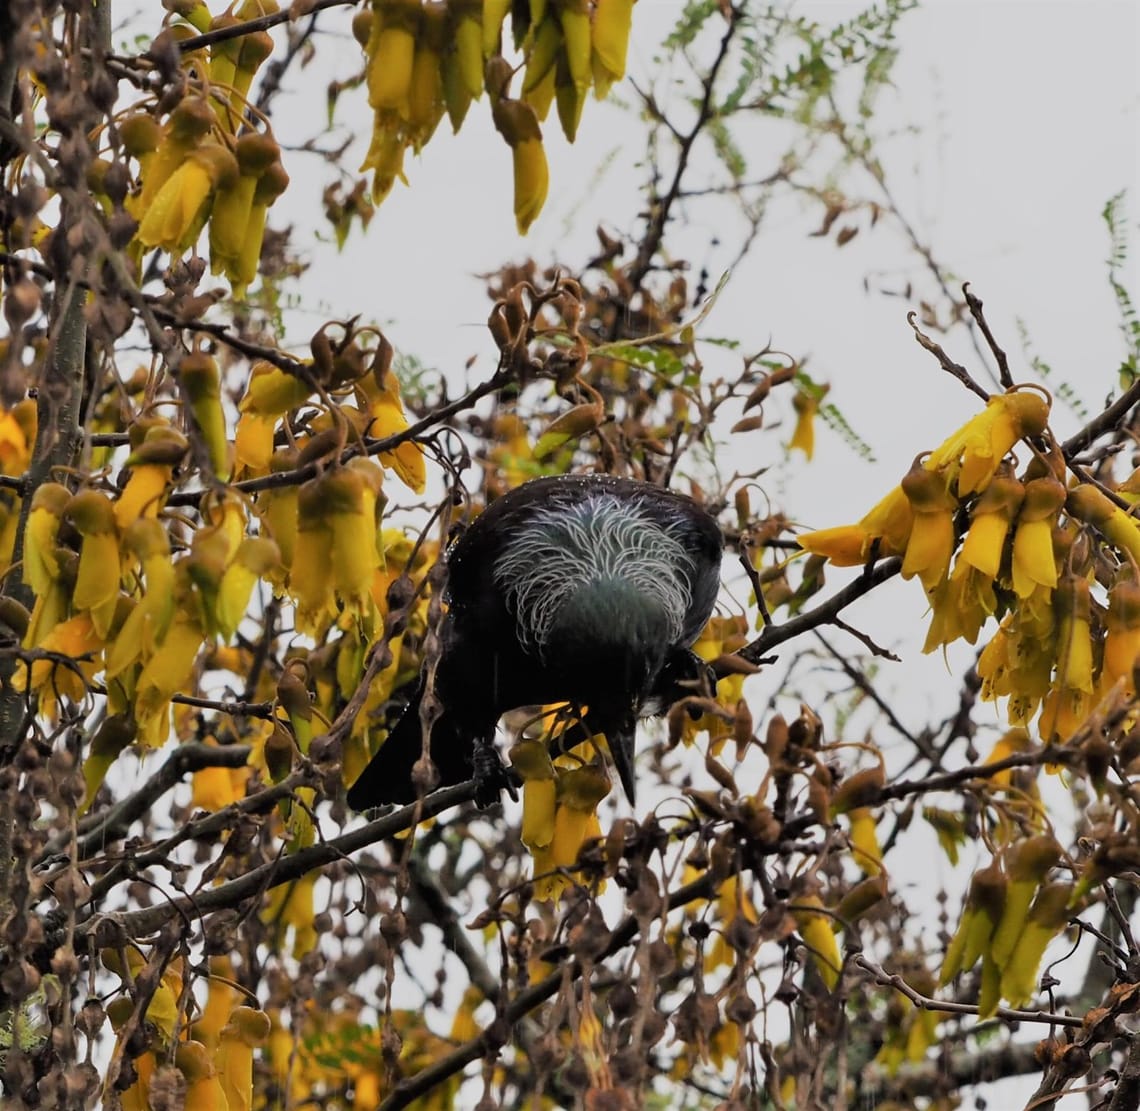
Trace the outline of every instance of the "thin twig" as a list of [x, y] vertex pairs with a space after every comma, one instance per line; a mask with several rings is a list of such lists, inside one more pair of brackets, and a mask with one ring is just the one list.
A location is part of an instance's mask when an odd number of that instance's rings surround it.
[[987, 403], [990, 399], [990, 394], [976, 381], [965, 367], [951, 360], [942, 347], [919, 329], [916, 320], [916, 313], [912, 311], [907, 314], [907, 321], [914, 333], [917, 341], [922, 347], [936, 357], [941, 367]]
[[983, 312], [983, 301], [970, 291], [969, 282], [963, 284], [962, 291], [971, 314], [986, 340], [998, 366], [999, 380], [1004, 389], [1011, 389], [1014, 383], [1010, 370], [1007, 356], [1003, 349], [998, 345]]
[[[851, 958], [851, 963], [869, 974], [875, 982], [883, 986], [893, 987], [919, 1008], [929, 1011], [965, 1015], [979, 1015], [979, 1009], [977, 1005], [940, 1000], [925, 996], [912, 987], [899, 975], [890, 973], [869, 959], [861, 952]], [[1035, 1011], [998, 1007], [994, 1013], [996, 1017], [1009, 1021], [1041, 1023], [1056, 1026], [1079, 1028], [1083, 1027], [1083, 1019], [1079, 1016], [1059, 1014], [1040, 1010]]]
[[895, 556], [865, 569], [863, 574], [815, 608], [779, 625], [768, 625], [758, 637], [736, 653], [751, 663], [757, 663], [774, 647], [817, 627], [831, 622], [840, 611], [878, 586], [897, 575], [901, 569], [902, 560]]

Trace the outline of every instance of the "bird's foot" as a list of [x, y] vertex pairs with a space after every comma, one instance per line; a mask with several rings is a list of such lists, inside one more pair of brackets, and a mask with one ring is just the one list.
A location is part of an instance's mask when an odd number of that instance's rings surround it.
[[475, 803], [481, 809], [487, 809], [500, 801], [501, 793], [505, 790], [513, 801], [517, 801], [518, 794], [508, 769], [504, 766], [492, 741], [482, 738], [475, 745], [472, 756], [473, 766], [473, 776], [476, 784]]

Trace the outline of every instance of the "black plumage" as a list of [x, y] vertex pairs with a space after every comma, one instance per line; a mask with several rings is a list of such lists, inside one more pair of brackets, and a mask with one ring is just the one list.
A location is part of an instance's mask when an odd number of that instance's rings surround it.
[[[636, 719], [663, 711], [690, 691], [705, 667], [689, 649], [711, 614], [718, 590], [722, 537], [715, 520], [689, 497], [635, 480], [594, 475], [541, 478], [524, 484], [494, 501], [457, 540], [448, 553], [447, 612], [441, 630], [442, 649], [433, 686], [443, 711], [433, 724], [430, 751], [443, 786], [499, 769], [498, 759], [480, 760], [479, 753], [490, 754], [498, 717], [516, 707], [565, 701], [585, 708], [588, 731], [605, 734], [626, 795], [634, 799], [633, 753]], [[384, 744], [347, 794], [349, 805], [358, 810], [415, 799], [412, 768], [423, 752], [420, 708], [424, 679]], [[482, 792], [484, 801], [497, 795], [501, 779]]]

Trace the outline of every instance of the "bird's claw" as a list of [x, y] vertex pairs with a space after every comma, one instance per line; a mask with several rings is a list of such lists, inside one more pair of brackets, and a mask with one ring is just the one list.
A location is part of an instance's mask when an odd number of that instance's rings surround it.
[[505, 789], [512, 801], [518, 801], [518, 794], [509, 772], [502, 762], [492, 741], [481, 739], [475, 745], [473, 752], [473, 776], [476, 786], [474, 801], [479, 809], [487, 809], [500, 801], [501, 794]]

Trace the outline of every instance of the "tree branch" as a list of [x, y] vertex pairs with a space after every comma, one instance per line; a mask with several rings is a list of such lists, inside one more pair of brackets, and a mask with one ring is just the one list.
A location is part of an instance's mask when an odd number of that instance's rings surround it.
[[893, 557], [872, 566], [868, 566], [861, 575], [817, 607], [779, 625], [767, 625], [758, 637], [736, 653], [751, 663], [759, 663], [766, 653], [778, 645], [829, 622], [843, 609], [866, 594], [871, 590], [898, 574], [902, 565], [901, 559]]

